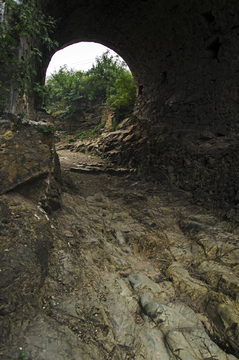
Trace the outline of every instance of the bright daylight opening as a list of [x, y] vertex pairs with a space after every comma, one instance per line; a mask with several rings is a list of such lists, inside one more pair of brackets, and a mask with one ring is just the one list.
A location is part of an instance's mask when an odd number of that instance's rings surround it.
[[[98, 136], [104, 131], [112, 131], [116, 130], [123, 120], [131, 117], [134, 108], [136, 93], [134, 80], [129, 68], [123, 59], [114, 51], [98, 43], [81, 42], [69, 46], [55, 53], [51, 60], [46, 73], [45, 96], [44, 108], [48, 114], [53, 116], [55, 120], [55, 126], [57, 130], [63, 131], [64, 141], [77, 140], [85, 138], [90, 138]], [[74, 139], [68, 139], [65, 132], [69, 135], [74, 134]]]
[[77, 71], [86, 71], [90, 69], [95, 62], [96, 57], [101, 55], [108, 50], [112, 56], [117, 56], [118, 54], [112, 50], [101, 44], [92, 42], [81, 42], [66, 47], [63, 49], [56, 52], [53, 56], [48, 66], [46, 74], [46, 79], [53, 73], [58, 71], [62, 66], [67, 65], [67, 69], [73, 69]]

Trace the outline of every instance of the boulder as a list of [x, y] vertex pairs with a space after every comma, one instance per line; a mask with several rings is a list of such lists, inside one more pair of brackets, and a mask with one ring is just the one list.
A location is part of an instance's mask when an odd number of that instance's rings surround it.
[[58, 157], [55, 151], [53, 134], [49, 128], [45, 127], [41, 127], [36, 123], [32, 125], [20, 123], [21, 124], [7, 123], [3, 122], [0, 127], [0, 195], [19, 188], [22, 193], [38, 203], [40, 201], [43, 208], [49, 212], [60, 208], [60, 189], [59, 184], [61, 181], [61, 175]]

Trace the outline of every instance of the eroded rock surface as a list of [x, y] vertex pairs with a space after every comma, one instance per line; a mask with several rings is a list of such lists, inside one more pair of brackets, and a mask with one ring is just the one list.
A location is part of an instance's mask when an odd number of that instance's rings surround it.
[[0, 225], [1, 243], [1, 342], [1, 359], [16, 360], [22, 351], [26, 354], [26, 359], [76, 360], [81, 359], [136, 359], [140, 360], [173, 359], [205, 359], [234, 360], [239, 354], [239, 301], [238, 297], [239, 271], [239, 257], [238, 228], [218, 215], [193, 204], [191, 194], [177, 190], [173, 191], [159, 183], [145, 183], [129, 176], [110, 175], [106, 173], [71, 172], [70, 169], [84, 162], [91, 166], [97, 162], [97, 158], [85, 156], [79, 153], [59, 152], [63, 169], [62, 208], [49, 216], [33, 200], [16, 191], [0, 196], [1, 221]]
[[[55, 151], [53, 133], [49, 130], [51, 125], [45, 122], [38, 122], [29, 120], [17, 123], [4, 120], [0, 121], [0, 195], [16, 188], [21, 188], [21, 192], [24, 196], [34, 199], [36, 203], [40, 202], [42, 207], [49, 213], [53, 210], [60, 208], [60, 190], [61, 176], [59, 160]], [[29, 182], [34, 185], [28, 186]]]
[[91, 152], [111, 161], [115, 164], [137, 170], [143, 177], [154, 179], [162, 183], [168, 182], [181, 189], [192, 193], [194, 202], [209, 209], [219, 208], [226, 212], [229, 219], [233, 219], [239, 223], [239, 187], [238, 176], [239, 172], [237, 166], [239, 162], [238, 149], [239, 138], [237, 133], [233, 132], [224, 136], [219, 135], [214, 132], [195, 130], [173, 130], [169, 135], [165, 128], [148, 123], [142, 125], [138, 118], [125, 119], [119, 126], [117, 130], [112, 132], [105, 131], [95, 140], [85, 140], [70, 144], [65, 144], [64, 148], [74, 151]]

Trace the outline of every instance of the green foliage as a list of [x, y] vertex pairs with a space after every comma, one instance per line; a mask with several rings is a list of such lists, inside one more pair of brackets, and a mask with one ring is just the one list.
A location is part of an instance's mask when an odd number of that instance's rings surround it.
[[107, 94], [107, 99], [106, 104], [111, 106], [109, 107], [114, 111], [115, 115], [114, 120], [118, 123], [128, 116], [130, 116], [133, 111], [134, 106], [136, 97], [136, 90], [132, 74], [128, 71], [123, 72], [116, 80], [114, 84], [114, 87], [110, 88]]
[[80, 139], [81, 141], [85, 139], [93, 139], [99, 136], [101, 127], [104, 127], [104, 123], [97, 125], [95, 128], [86, 130], [82, 130], [77, 134], [75, 135], [75, 139]]
[[126, 64], [120, 60], [119, 56], [115, 56], [109, 55], [109, 51], [107, 51], [100, 56], [96, 58], [96, 65], [93, 65], [91, 69], [87, 71], [84, 79], [82, 84], [84, 89], [84, 96], [88, 97], [89, 100], [95, 100], [99, 98], [106, 100], [106, 96], [109, 89], [113, 87], [115, 82], [118, 77], [126, 71]]
[[[20, 0], [18, 4], [13, 0], [0, 0], [0, 51], [1, 55], [0, 64], [0, 74], [4, 74], [7, 79], [14, 83], [15, 88], [21, 96], [30, 88], [33, 88], [32, 80], [36, 74], [35, 67], [32, 59], [40, 61], [42, 60], [42, 53], [37, 47], [31, 48], [28, 53], [27, 57], [18, 59], [18, 52], [17, 50], [22, 39], [26, 37], [36, 39], [41, 42], [50, 50], [57, 46], [57, 43], [51, 40], [50, 35], [54, 30], [55, 26], [55, 20], [50, 16], [46, 16], [37, 8], [35, 0]], [[0, 82], [0, 106], [3, 110], [6, 100], [6, 96], [4, 93], [9, 89], [3, 88], [2, 82]], [[37, 91], [41, 91], [38, 83]]]
[[82, 88], [81, 84], [81, 80], [83, 76], [83, 72], [71, 70], [68, 70], [65, 64], [58, 72], [56, 72], [50, 76], [45, 87], [45, 91], [48, 95], [48, 104], [47, 108], [48, 112], [53, 114], [60, 111], [60, 117], [66, 119], [70, 117], [75, 113], [81, 111], [81, 101], [80, 101], [82, 97], [81, 92]]
[[113, 117], [112, 124], [109, 129], [109, 131], [113, 131], [112, 132], [116, 130], [117, 130], [118, 124], [119, 124], [117, 120], [114, 118]]
[[83, 129], [76, 133], [76, 134], [67, 136], [67, 132], [63, 132], [61, 139], [61, 141], [65, 139], [65, 142], [70, 143], [68, 142], [73, 142], [79, 139], [82, 141], [85, 139], [92, 139], [97, 138], [100, 134], [100, 130], [105, 126], [105, 122], [103, 122], [101, 123], [93, 128], [94, 129], [83, 130]]
[[79, 113], [82, 109], [81, 101], [86, 99], [93, 102], [99, 99], [114, 110], [115, 114], [115, 126], [132, 112], [135, 100], [135, 87], [132, 74], [127, 69], [125, 63], [120, 60], [119, 56], [114, 57], [110, 55], [108, 50], [100, 56], [96, 58], [96, 64], [89, 70], [85, 72], [69, 70], [66, 65], [60, 68], [60, 70], [51, 75], [47, 82], [45, 91], [50, 105], [46, 107], [48, 113], [56, 114], [64, 120], [70, 119], [75, 114]]
[[25, 357], [25, 353], [21, 353], [18, 358], [20, 360], [26, 360]]
[[33, 90], [38, 96], [38, 100], [42, 107], [45, 107], [50, 104], [50, 89], [45, 86], [44, 86], [39, 83], [35, 82], [34, 85]]
[[46, 84], [46, 91], [50, 96], [47, 97], [51, 103], [47, 108], [52, 114], [62, 109], [61, 117], [65, 119], [70, 118], [75, 113], [79, 112], [81, 109], [81, 99], [84, 98], [91, 101], [94, 101], [100, 98], [104, 102], [106, 99], [106, 95], [114, 84], [117, 78], [126, 71], [126, 65], [124, 62], [120, 61], [118, 56], [114, 57], [109, 55], [109, 51], [107, 51], [100, 56], [96, 58], [96, 65], [93, 65], [91, 69], [85, 72], [69, 70], [65, 64], [60, 70], [51, 75]]
[[38, 131], [42, 132], [45, 136], [48, 136], [54, 134], [55, 130], [56, 130], [54, 126], [50, 125], [51, 126], [37, 126]]

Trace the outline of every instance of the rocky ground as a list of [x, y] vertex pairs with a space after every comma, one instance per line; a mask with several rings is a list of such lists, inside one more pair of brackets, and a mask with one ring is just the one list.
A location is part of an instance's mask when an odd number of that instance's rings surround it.
[[155, 179], [161, 183], [167, 182], [183, 190], [192, 194], [195, 203], [209, 209], [221, 208], [227, 214], [229, 219], [239, 222], [239, 135], [233, 131], [227, 134], [219, 134], [208, 131], [195, 130], [184, 128], [171, 130], [161, 124], [155, 125], [149, 121], [143, 122], [134, 117], [125, 120], [120, 123], [115, 131], [111, 132], [104, 129], [100, 136], [94, 139], [86, 139], [61, 143], [60, 148], [87, 153], [93, 153], [110, 161], [114, 164], [137, 170], [141, 177]]
[[134, 172], [112, 168], [110, 164], [96, 157], [64, 150], [58, 152], [61, 162], [63, 183], [61, 197], [62, 207], [50, 215], [46, 214], [36, 201], [32, 190], [16, 189], [0, 197], [1, 264], [0, 269], [1, 300], [0, 311], [1, 321], [0, 360], [17, 360], [21, 354], [27, 360], [80, 360], [133, 359], [142, 360], [205, 359], [232, 360], [239, 357], [239, 228], [234, 224], [224, 220], [219, 212], [210, 212], [192, 202], [192, 194], [159, 182], [146, 182], [135, 177]]

